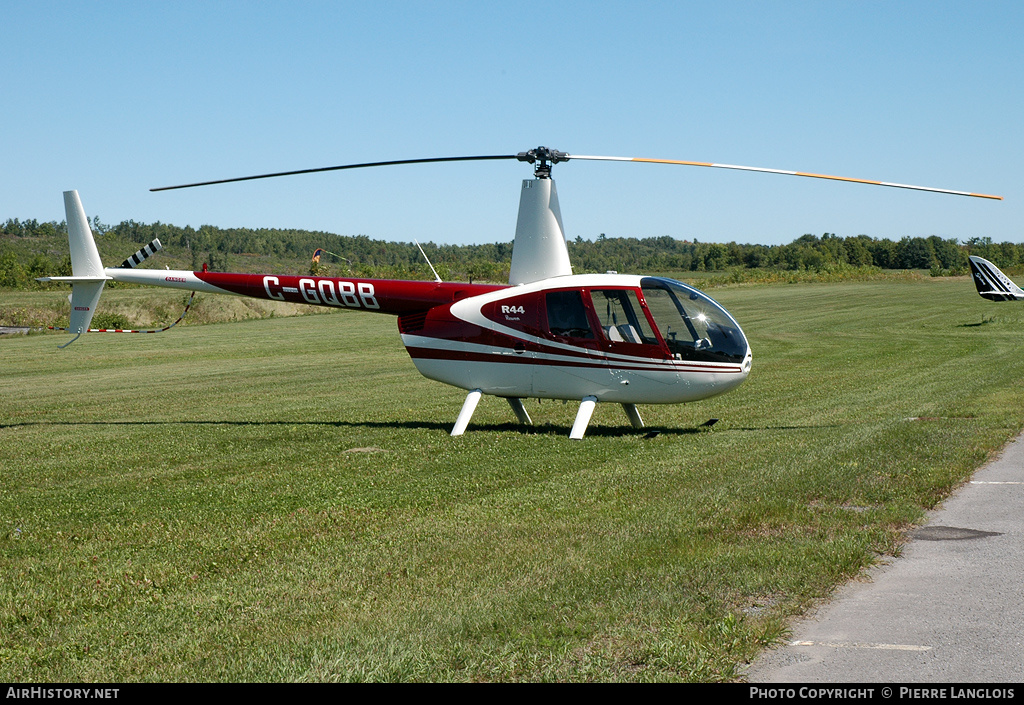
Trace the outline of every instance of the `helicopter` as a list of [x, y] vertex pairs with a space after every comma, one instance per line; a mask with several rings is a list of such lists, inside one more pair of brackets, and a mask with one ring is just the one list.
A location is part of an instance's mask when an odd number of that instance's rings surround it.
[[418, 371], [428, 378], [468, 391], [451, 433], [452, 437], [464, 434], [483, 394], [504, 398], [521, 424], [533, 423], [522, 400], [532, 398], [579, 402], [569, 438], [583, 439], [598, 402], [620, 404], [633, 429], [644, 429], [639, 404], [677, 404], [705, 399], [734, 390], [746, 380], [752, 368], [752, 349], [737, 320], [714, 299], [688, 284], [664, 277], [621, 274], [573, 274], [552, 171], [553, 165], [574, 160], [654, 163], [751, 171], [841, 181], [999, 200], [999, 196], [811, 173], [706, 162], [571, 154], [541, 146], [518, 154], [442, 157], [351, 164], [192, 183], [151, 189], [158, 191], [339, 170], [437, 162], [515, 160], [533, 165], [534, 179], [523, 179], [508, 284], [461, 283], [430, 281], [211, 272], [135, 268], [161, 246], [157, 240], [111, 269], [102, 265], [78, 192], [64, 192], [73, 276], [40, 278], [72, 284], [69, 332], [75, 336], [65, 347], [87, 331], [106, 281], [111, 281], [355, 310], [396, 316], [400, 337]]

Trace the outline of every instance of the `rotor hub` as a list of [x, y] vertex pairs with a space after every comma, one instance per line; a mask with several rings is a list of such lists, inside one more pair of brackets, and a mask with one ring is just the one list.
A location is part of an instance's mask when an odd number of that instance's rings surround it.
[[521, 152], [516, 155], [517, 160], [530, 163], [535, 165], [534, 169], [535, 177], [541, 179], [546, 179], [550, 178], [552, 165], [561, 162], [569, 161], [570, 157], [567, 153], [541, 146], [525, 152]]

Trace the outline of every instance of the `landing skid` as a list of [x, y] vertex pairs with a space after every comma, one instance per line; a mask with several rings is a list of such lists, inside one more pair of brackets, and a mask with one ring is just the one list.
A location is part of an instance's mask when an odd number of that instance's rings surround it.
[[[597, 399], [594, 395], [582, 398], [569, 438], [575, 440], [580, 440], [584, 437], [597, 404]], [[450, 435], [454, 437], [463, 435], [466, 431], [483, 393], [481, 389], [474, 389], [469, 392]], [[519, 423], [526, 425], [532, 425], [532, 421], [521, 398], [506, 396], [506, 400], [513, 411]], [[620, 404], [634, 429], [643, 429], [645, 425], [635, 404], [629, 403]]]

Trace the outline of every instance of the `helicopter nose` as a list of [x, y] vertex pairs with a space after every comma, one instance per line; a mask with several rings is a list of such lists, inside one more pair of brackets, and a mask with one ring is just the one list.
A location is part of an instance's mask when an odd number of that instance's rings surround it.
[[733, 377], [731, 384], [727, 385], [729, 390], [735, 389], [743, 384], [747, 379], [750, 373], [752, 366], [752, 354], [748, 345], [747, 351], [740, 366], [740, 374]]

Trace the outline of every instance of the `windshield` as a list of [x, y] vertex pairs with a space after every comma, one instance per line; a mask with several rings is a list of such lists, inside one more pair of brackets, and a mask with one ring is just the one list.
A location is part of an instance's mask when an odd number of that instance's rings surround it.
[[748, 348], [746, 339], [735, 320], [715, 301], [699, 291], [677, 281], [656, 277], [646, 277], [640, 282], [648, 309], [675, 359], [742, 363]]

